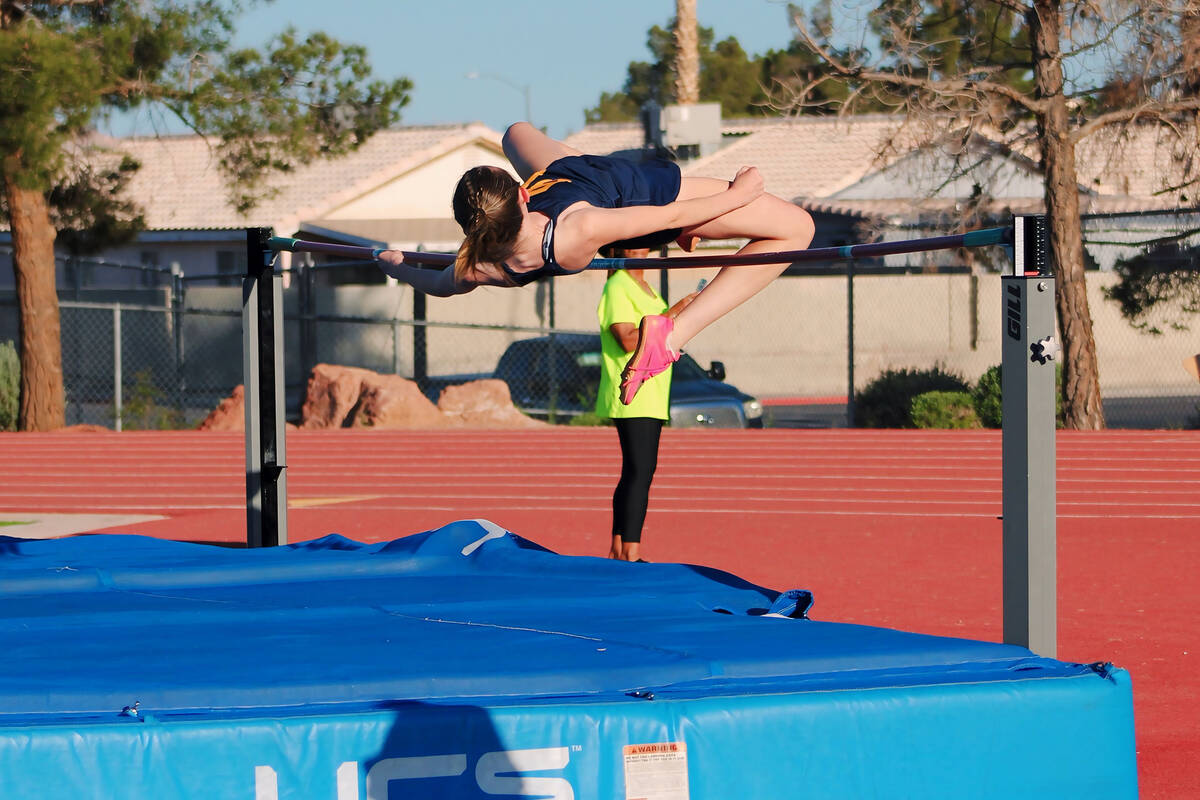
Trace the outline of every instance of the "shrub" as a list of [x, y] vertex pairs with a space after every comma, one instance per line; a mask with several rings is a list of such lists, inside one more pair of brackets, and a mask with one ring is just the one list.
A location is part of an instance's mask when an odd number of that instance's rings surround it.
[[935, 391], [921, 394], [913, 398], [910, 410], [910, 417], [916, 428], [962, 429], [982, 427], [973, 405], [971, 394], [967, 392], [955, 392]]
[[[972, 399], [975, 410], [983, 426], [990, 428], [1000, 428], [1002, 424], [1002, 373], [1000, 364], [989, 368], [980, 378], [972, 392]], [[1062, 365], [1055, 362], [1055, 405], [1056, 427], [1062, 428], [1063, 423], [1062, 394]]]
[[1001, 374], [1000, 366], [996, 365], [987, 369], [979, 379], [972, 391], [972, 398], [974, 409], [983, 426], [989, 428], [1000, 428], [1002, 419], [1002, 407]]
[[587, 411], [571, 417], [568, 423], [571, 426], [602, 426], [611, 424], [611, 420], [605, 417], [601, 417], [593, 411]]
[[0, 430], [7, 431], [16, 431], [19, 413], [20, 368], [18, 355], [12, 341], [0, 342]]
[[913, 422], [910, 413], [913, 398], [921, 394], [934, 391], [959, 392], [969, 392], [971, 386], [961, 377], [936, 366], [931, 369], [912, 369], [886, 370], [855, 394], [855, 423], [856, 427], [879, 428], [912, 428]]
[[[160, 430], [183, 429], [186, 425], [183, 415], [176, 409], [160, 405], [163, 395], [155, 383], [150, 369], [135, 372], [133, 385], [126, 390], [121, 416], [122, 430]], [[114, 419], [116, 415], [114, 407], [113, 413]]]

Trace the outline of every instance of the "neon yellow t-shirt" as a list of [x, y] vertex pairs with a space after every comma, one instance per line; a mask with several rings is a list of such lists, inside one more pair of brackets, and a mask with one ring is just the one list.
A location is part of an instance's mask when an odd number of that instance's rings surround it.
[[669, 419], [669, 396], [672, 368], [644, 382], [631, 405], [626, 406], [620, 402], [620, 385], [621, 373], [631, 354], [623, 349], [610, 330], [611, 324], [623, 322], [638, 325], [644, 315], [665, 313], [667, 305], [656, 292], [648, 293], [625, 270], [618, 270], [607, 280], [598, 307], [598, 315], [601, 330], [602, 360], [601, 378], [596, 404], [596, 414], [609, 418], [626, 418], [635, 417]]

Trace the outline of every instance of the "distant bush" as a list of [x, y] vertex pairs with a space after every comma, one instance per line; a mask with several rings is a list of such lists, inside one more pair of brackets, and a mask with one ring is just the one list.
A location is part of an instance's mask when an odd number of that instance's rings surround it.
[[[976, 413], [984, 427], [993, 428], [1002, 428], [1002, 372], [999, 364], [991, 367], [982, 375], [972, 391], [972, 399]], [[1062, 385], [1062, 365], [1055, 362], [1055, 405], [1056, 427], [1063, 427], [1063, 415], [1061, 389]]]
[[910, 410], [910, 416], [915, 428], [962, 429], [982, 427], [973, 405], [971, 394], [967, 392], [955, 392], [935, 391], [921, 394], [913, 398]]
[[975, 411], [983, 426], [989, 428], [1000, 428], [1002, 420], [1001, 366], [997, 365], [988, 368], [978, 380], [972, 392], [972, 400]]
[[587, 411], [571, 417], [568, 423], [571, 426], [601, 426], [611, 424], [611, 419], [600, 416], [593, 411]]
[[0, 342], [0, 431], [15, 431], [18, 423], [19, 410], [20, 370], [19, 359], [13, 341]]
[[912, 369], [886, 370], [855, 394], [855, 426], [869, 428], [913, 428], [914, 424], [911, 415], [912, 399], [927, 392], [970, 392], [970, 386], [961, 376], [944, 370], [939, 365], [931, 369]]
[[[125, 399], [121, 413], [122, 430], [168, 430], [185, 428], [186, 424], [183, 414], [176, 409], [161, 405], [164, 396], [155, 383], [150, 369], [135, 372], [133, 385], [125, 390]], [[115, 419], [116, 413], [115, 407], [112, 413]]]

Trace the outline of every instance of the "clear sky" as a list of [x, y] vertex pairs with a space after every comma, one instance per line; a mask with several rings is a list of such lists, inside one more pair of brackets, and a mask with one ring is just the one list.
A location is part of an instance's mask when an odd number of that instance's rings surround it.
[[[410, 103], [402, 113], [402, 124], [420, 124], [481, 121], [499, 130], [525, 115], [525, 87], [529, 96], [532, 120], [557, 138], [584, 127], [584, 109], [596, 104], [602, 91], [620, 91], [630, 61], [648, 61], [647, 32], [654, 23], [665, 27], [676, 12], [673, 0], [345, 0], [277, 0], [240, 16], [238, 43], [248, 47], [262, 46], [289, 23], [302, 33], [321, 30], [342, 41], [366, 46], [375, 73], [382, 77], [407, 76], [415, 84]], [[785, 0], [696, 0], [699, 23], [714, 30], [717, 41], [733, 35], [751, 56], [786, 47], [791, 37]], [[152, 133], [152, 127], [143, 114], [141, 119], [112, 124], [113, 134]], [[466, 78], [467, 73], [498, 77]]]

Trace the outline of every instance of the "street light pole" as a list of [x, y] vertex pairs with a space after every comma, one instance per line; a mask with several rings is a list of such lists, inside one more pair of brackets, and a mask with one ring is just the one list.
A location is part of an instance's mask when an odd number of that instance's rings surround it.
[[501, 75], [489, 73], [481, 73], [473, 71], [465, 74], [466, 79], [491, 79], [502, 83], [522, 93], [524, 101], [525, 120], [532, 123], [531, 102], [531, 84], [519, 84]]

